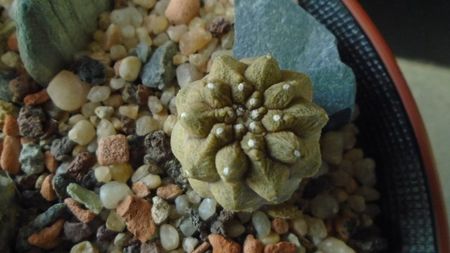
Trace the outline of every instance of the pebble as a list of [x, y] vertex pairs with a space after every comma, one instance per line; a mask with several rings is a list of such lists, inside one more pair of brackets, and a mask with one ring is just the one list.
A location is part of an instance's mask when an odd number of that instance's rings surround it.
[[114, 90], [119, 90], [123, 88], [124, 86], [125, 88], [126, 81], [124, 79], [120, 78], [111, 78], [110, 83], [110, 87]]
[[86, 189], [75, 183], [71, 183], [67, 186], [66, 190], [70, 197], [76, 201], [82, 204], [87, 208], [96, 214], [99, 214], [103, 208], [102, 203], [98, 195], [94, 192]]
[[159, 175], [149, 174], [148, 175], [140, 179], [139, 182], [141, 182], [145, 184], [149, 189], [154, 189], [158, 188], [161, 184], [161, 178]]
[[128, 230], [140, 241], [143, 243], [152, 238], [156, 233], [156, 226], [151, 215], [151, 204], [146, 200], [133, 196], [127, 196], [119, 205], [116, 210], [118, 215], [122, 217], [126, 222]]
[[280, 218], [274, 218], [272, 221], [272, 228], [274, 231], [275, 232], [279, 234], [284, 234], [288, 232], [289, 228], [289, 226], [288, 222], [284, 219]]
[[[167, 28], [169, 24], [168, 19], [164, 16], [157, 15], [151, 14], [145, 18], [146, 26], [147, 30], [152, 33], [156, 35], [159, 35], [164, 32]], [[155, 42], [156, 39], [153, 40], [153, 41], [156, 46], [158, 46]]]
[[96, 127], [97, 127], [96, 133], [98, 138], [101, 138], [113, 135], [116, 135], [116, 131], [113, 124], [108, 120], [106, 119], [101, 119], [99, 123], [98, 123]]
[[241, 253], [242, 248], [241, 245], [235, 242], [220, 235], [216, 234], [211, 234], [207, 237], [213, 249], [213, 253]]
[[123, 248], [128, 242], [131, 239], [129, 234], [125, 233], [118, 233], [114, 239], [114, 245], [120, 248]]
[[136, 80], [140, 72], [142, 66], [142, 62], [141, 61], [138, 57], [134, 56], [128, 56], [121, 60], [121, 62], [119, 70], [120, 77], [126, 81], [132, 82]]
[[177, 50], [176, 44], [172, 41], [168, 41], [161, 46], [157, 48], [153, 54], [150, 59], [144, 66], [141, 73], [142, 84], [148, 87], [153, 88], [163, 88], [167, 84], [171, 82], [175, 76], [175, 68], [172, 62], [172, 57], [176, 54]]
[[119, 202], [123, 200], [127, 196], [132, 194], [132, 192], [128, 186], [127, 184], [119, 182], [113, 181], [105, 184], [100, 187], [100, 198], [101, 202], [105, 208], [112, 209], [116, 208], [118, 206]]
[[353, 168], [354, 174], [356, 178], [362, 185], [371, 187], [375, 186], [376, 182], [375, 166], [375, 162], [371, 159], [370, 158], [366, 158], [366, 159], [359, 160], [355, 162], [354, 161]]
[[325, 133], [321, 138], [320, 142], [320, 146], [322, 151], [322, 159], [328, 163], [332, 165], [336, 165], [340, 164], [343, 159], [344, 145], [344, 141], [342, 133], [334, 131], [332, 131]]
[[192, 218], [187, 218], [183, 220], [179, 226], [180, 231], [182, 232], [184, 236], [188, 237], [193, 235], [197, 230], [196, 226], [193, 223], [191, 219]]
[[47, 92], [50, 98], [55, 105], [59, 108], [65, 111], [74, 111], [80, 108], [82, 104], [86, 101], [86, 90], [85, 86], [78, 76], [71, 72], [63, 70], [52, 79], [49, 84], [47, 88]]
[[183, 191], [178, 185], [174, 184], [166, 184], [168, 185], [164, 185], [157, 188], [157, 196], [161, 197], [161, 198], [166, 200], [170, 200], [174, 199], [183, 193]]
[[93, 86], [89, 91], [88, 95], [87, 93], [87, 98], [90, 102], [95, 103], [102, 102], [108, 99], [111, 93], [111, 90], [109, 86]]
[[25, 137], [36, 138], [42, 136], [45, 132], [45, 126], [47, 123], [47, 118], [45, 113], [43, 109], [39, 107], [23, 106], [20, 110], [17, 120], [19, 128], [20, 134]]
[[81, 80], [90, 84], [96, 85], [101, 84], [106, 81], [106, 73], [105, 66], [100, 62], [92, 58], [88, 57], [83, 57], [77, 61], [76, 64], [76, 72]]
[[278, 242], [280, 243], [266, 245], [264, 249], [264, 253], [295, 253], [297, 252], [297, 248], [294, 244], [287, 242]]
[[79, 222], [70, 222], [66, 221], [64, 224], [64, 236], [69, 240], [74, 243], [77, 243], [83, 240], [87, 240], [90, 236], [94, 234], [94, 230], [87, 224]]
[[160, 129], [160, 124], [157, 120], [150, 116], [145, 115], [147, 116], [142, 116], [136, 120], [136, 134], [139, 136], [145, 136], [150, 133], [151, 133]]
[[307, 234], [314, 240], [319, 240], [325, 238], [327, 235], [328, 234], [326, 226], [323, 221], [323, 220], [311, 217], [305, 216], [305, 220], [306, 220], [308, 226], [308, 230]]
[[113, 45], [110, 49], [110, 55], [111, 59], [117, 61], [121, 59], [122, 59], [127, 56], [127, 50], [125, 47], [125, 46], [119, 44], [117, 45]]
[[[193, 251], [192, 253], [204, 253], [208, 251], [208, 249], [212, 246], [206, 241], [204, 242]], [[210, 250], [209, 252], [211, 252]]]
[[199, 214], [202, 220], [206, 221], [214, 215], [216, 211], [217, 203], [214, 199], [210, 198], [205, 198], [200, 204], [198, 208]]
[[152, 165], [147, 164], [143, 164], [145, 165], [142, 165], [135, 170], [131, 178], [132, 183], [136, 183], [137, 182], [141, 179], [149, 174], [150, 174], [150, 166]]
[[179, 245], [179, 241], [180, 241], [179, 235], [176, 229], [171, 225], [167, 224], [163, 224], [160, 228], [160, 239], [162, 247], [166, 250], [172, 250], [176, 249]]
[[212, 38], [212, 37], [211, 33], [202, 28], [198, 28], [194, 30], [190, 30], [182, 35], [179, 42], [179, 46], [180, 52], [184, 55], [190, 55], [205, 47]]
[[275, 244], [279, 242], [281, 238], [279, 237], [281, 236], [276, 233], [272, 232], [267, 235], [268, 236], [262, 237], [258, 237], [264, 245]]
[[196, 192], [193, 190], [188, 190], [186, 193], [186, 195], [190, 203], [194, 204], [198, 204], [200, 203], [202, 199], [200, 195]]
[[152, 198], [153, 205], [151, 209], [152, 218], [156, 224], [160, 224], [167, 220], [169, 216], [170, 210], [170, 205], [163, 199], [157, 196], [156, 196]]
[[87, 241], [83, 241], [75, 245], [71, 248], [70, 253], [99, 253], [99, 251], [96, 246], [94, 246], [91, 242]]
[[232, 238], [236, 238], [242, 235], [246, 230], [246, 229], [241, 223], [236, 220], [231, 220], [225, 224], [225, 231], [226, 235]]
[[188, 24], [194, 17], [198, 15], [200, 8], [200, 0], [171, 0], [165, 11], [165, 16], [168, 18], [171, 23], [178, 24]]
[[188, 29], [187, 25], [183, 24], [179, 25], [171, 26], [169, 26], [166, 32], [171, 40], [175, 42], [179, 42], [180, 39], [183, 34], [188, 31]]
[[21, 148], [20, 140], [18, 137], [6, 136], [5, 136], [3, 140], [3, 149], [1, 153], [0, 160], [0, 164], [2, 169], [7, 172], [14, 175], [19, 173], [20, 169], [20, 164], [19, 159]]
[[40, 190], [40, 192], [43, 198], [50, 202], [56, 200], [57, 197], [52, 185], [52, 181], [53, 175], [47, 175], [42, 183]]
[[37, 174], [38, 174], [44, 171], [44, 155], [39, 145], [31, 143], [30, 143], [23, 145], [20, 153], [19, 160], [20, 164], [21, 162], [21, 168], [24, 173], [28, 175]]
[[156, 1], [157, 0], [133, 0], [133, 4], [134, 2], [135, 4], [140, 6], [146, 9], [150, 9], [155, 5]]
[[180, 65], [179, 65], [176, 70], [176, 75], [179, 86], [182, 88], [186, 86], [194, 81], [196, 81], [202, 78], [203, 76], [197, 68], [193, 65], [189, 63], [184, 63]]
[[243, 247], [243, 253], [263, 253], [264, 247], [264, 246], [261, 241], [260, 241], [253, 236], [252, 234], [248, 234], [244, 242]]
[[29, 244], [43, 249], [49, 250], [54, 248], [58, 245], [60, 241], [58, 237], [63, 228], [64, 224], [64, 219], [60, 219], [48, 227], [46, 227], [39, 231], [29, 236], [27, 240]]
[[137, 182], [132, 185], [132, 189], [136, 196], [143, 198], [144, 198], [150, 195], [151, 193], [147, 186], [143, 183], [141, 182]]
[[119, 107], [118, 111], [120, 115], [127, 117], [134, 120], [137, 119], [139, 110], [139, 106], [137, 105], [123, 105]]
[[11, 115], [6, 115], [4, 119], [3, 128], [3, 134], [10, 136], [16, 137], [20, 135], [18, 123], [15, 117]]
[[197, 238], [189, 237], [187, 237], [183, 239], [182, 245], [184, 252], [188, 253], [192, 253], [197, 245], [198, 245], [199, 241]]
[[109, 165], [117, 163], [124, 163], [128, 162], [129, 158], [129, 150], [128, 141], [125, 135], [119, 135], [114, 135], [100, 138], [98, 142], [97, 158], [99, 165]]
[[323, 219], [331, 218], [333, 216], [338, 213], [339, 209], [339, 204], [337, 200], [332, 196], [328, 194], [321, 194], [313, 198], [310, 204], [311, 212], [315, 217], [317, 217]]
[[271, 223], [269, 219], [265, 213], [261, 211], [257, 211], [252, 214], [252, 223], [256, 231], [259, 238], [264, 237], [265, 237], [270, 234], [271, 228]]
[[84, 146], [90, 143], [94, 138], [96, 134], [96, 131], [93, 125], [87, 120], [81, 120], [75, 124], [69, 132], [68, 135], [69, 139], [78, 144]]
[[107, 229], [116, 232], [121, 232], [125, 229], [126, 225], [123, 219], [113, 210], [111, 210], [108, 216], [105, 224]]
[[177, 212], [181, 215], [183, 215], [188, 214], [190, 206], [189, 201], [186, 195], [179, 195], [175, 200], [175, 205]]
[[109, 166], [111, 175], [113, 180], [124, 183], [126, 183], [131, 176], [133, 172], [133, 170], [132, 166], [128, 163], [117, 163]]
[[356, 212], [362, 212], [365, 210], [366, 206], [364, 197], [363, 197], [359, 195], [352, 195], [348, 198], [347, 202], [350, 208]]
[[79, 152], [75, 157], [70, 163], [67, 169], [67, 173], [73, 178], [81, 182], [84, 176], [91, 168], [96, 162], [95, 157], [91, 154], [88, 152]]
[[291, 229], [295, 232], [294, 233], [300, 237], [302, 237], [306, 235], [308, 231], [308, 225], [305, 219], [303, 218], [298, 218], [293, 220], [292, 220], [290, 224]]
[[89, 102], [84, 104], [83, 103], [81, 110], [82, 115], [88, 118], [95, 115], [95, 109], [101, 105], [100, 103], [96, 102], [97, 103]]
[[356, 252], [352, 249], [342, 241], [333, 237], [329, 237], [318, 244], [318, 249], [322, 251], [324, 253], [354, 253]]
[[96, 216], [96, 214], [89, 210], [86, 210], [80, 207], [80, 205], [76, 201], [71, 198], [66, 198], [64, 201], [67, 207], [74, 216], [80, 221], [84, 223], [88, 223], [92, 221]]

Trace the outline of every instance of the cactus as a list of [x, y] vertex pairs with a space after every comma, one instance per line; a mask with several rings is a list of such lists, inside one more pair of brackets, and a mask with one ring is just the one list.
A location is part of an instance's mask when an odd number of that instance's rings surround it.
[[277, 204], [288, 200], [303, 178], [313, 176], [321, 164], [319, 141], [321, 130], [328, 120], [326, 112], [321, 108], [312, 102], [312, 87], [310, 79], [304, 74], [281, 70], [276, 60], [269, 55], [257, 58], [239, 61], [229, 56], [220, 56], [215, 59], [207, 76], [186, 86], [180, 90], [176, 98], [176, 106], [179, 113], [177, 122], [172, 132], [171, 143], [173, 153], [181, 163], [183, 170], [194, 190], [203, 196], [213, 197], [226, 209], [236, 211], [252, 211], [266, 204]]

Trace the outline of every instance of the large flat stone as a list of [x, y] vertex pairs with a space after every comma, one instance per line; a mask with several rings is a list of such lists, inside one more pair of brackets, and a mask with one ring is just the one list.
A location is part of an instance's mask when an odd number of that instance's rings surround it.
[[17, 25], [17, 36], [22, 60], [29, 74], [39, 83], [45, 86], [65, 65], [71, 61], [74, 54], [85, 47], [89, 41], [91, 33], [94, 32], [97, 26], [97, 18], [100, 13], [107, 10], [112, 7], [112, 0], [68, 0], [62, 1], [40, 0], [18, 0], [15, 14], [15, 18]]
[[351, 111], [354, 105], [356, 92], [355, 78], [351, 69], [340, 61], [335, 36], [292, 0], [279, 0], [275, 1], [259, 0], [235, 0], [236, 16], [235, 27], [236, 37], [233, 52], [235, 56], [239, 58], [254, 57], [271, 53], [278, 61], [281, 68], [300, 72], [307, 73], [313, 81], [315, 102], [325, 108], [330, 117], [330, 124], [338, 126], [350, 120]]

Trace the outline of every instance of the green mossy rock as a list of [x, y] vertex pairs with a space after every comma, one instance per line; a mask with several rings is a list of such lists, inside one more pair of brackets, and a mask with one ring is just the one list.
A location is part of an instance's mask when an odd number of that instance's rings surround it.
[[66, 0], [62, 1], [40, 0], [18, 0], [15, 18], [17, 25], [17, 32], [18, 42], [22, 60], [29, 74], [39, 83], [45, 86], [66, 64], [72, 60], [74, 54], [86, 46], [97, 26], [97, 18], [100, 13], [112, 8], [112, 0]]
[[229, 56], [218, 56], [212, 64], [210, 74], [203, 79], [192, 83], [181, 89], [176, 98], [176, 102], [179, 118], [172, 132], [171, 141], [172, 151], [179, 161], [193, 188], [202, 196], [212, 196], [226, 209], [236, 211], [252, 211], [266, 204], [278, 204], [288, 200], [297, 188], [302, 178], [314, 175], [321, 164], [319, 141], [322, 129], [328, 121], [327, 112], [312, 102], [312, 87], [310, 79], [304, 74], [281, 70], [276, 60], [270, 56], [265, 56], [240, 62]]

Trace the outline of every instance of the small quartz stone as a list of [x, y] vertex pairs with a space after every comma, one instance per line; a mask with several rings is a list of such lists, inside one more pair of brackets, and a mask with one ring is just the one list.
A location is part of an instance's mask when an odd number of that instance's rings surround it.
[[150, 165], [146, 164], [143, 164], [145, 165], [141, 165], [138, 169], [137, 168], [134, 172], [131, 178], [132, 183], [136, 183], [137, 182], [141, 179], [149, 174], [150, 174]]
[[88, 241], [84, 241], [75, 245], [71, 248], [70, 253], [99, 253], [98, 249], [90, 242]]
[[103, 208], [102, 203], [98, 195], [94, 192], [86, 189], [77, 184], [73, 183], [71, 183], [67, 186], [66, 190], [70, 197], [76, 201], [82, 204], [96, 214], [99, 214]]
[[142, 66], [142, 62], [141, 61], [138, 57], [134, 56], [129, 56], [123, 59], [122, 59], [120, 64], [119, 73], [121, 78], [127, 81], [132, 82], [136, 80], [140, 72]]
[[166, 201], [161, 198], [157, 196], [156, 196], [152, 198], [153, 204], [152, 208], [151, 209], [152, 217], [154, 221], [156, 224], [160, 224], [164, 222], [169, 216], [170, 210], [170, 206]]
[[136, 134], [139, 136], [145, 136], [150, 133], [160, 129], [160, 124], [157, 120], [150, 116], [142, 116], [136, 120]]
[[90, 143], [92, 141], [96, 134], [96, 132], [92, 124], [87, 120], [82, 120], [78, 122], [77, 122], [69, 132], [68, 135], [69, 139], [80, 145], [86, 145]]
[[188, 31], [188, 27], [184, 24], [181, 25], [171, 26], [167, 29], [167, 33], [170, 39], [175, 42], [178, 42], [183, 34]]
[[275, 244], [279, 242], [280, 240], [280, 235], [274, 232], [270, 232], [267, 236], [262, 237], [258, 237], [264, 245]]
[[117, 90], [121, 89], [125, 86], [126, 82], [124, 79], [120, 78], [112, 78], [110, 81], [110, 86], [113, 90]]
[[98, 138], [106, 137], [109, 136], [117, 134], [113, 124], [108, 120], [106, 119], [101, 119], [99, 123], [97, 124], [97, 128], [96, 133]]
[[108, 216], [105, 224], [107, 229], [108, 229], [115, 232], [120, 232], [124, 230], [126, 226], [126, 225], [123, 219], [113, 210], [111, 210]]
[[179, 65], [176, 70], [176, 75], [178, 82], [179, 86], [182, 88], [192, 82], [198, 80], [202, 78], [202, 75], [195, 66], [189, 63], [185, 63], [180, 65]]
[[138, 105], [124, 105], [119, 107], [119, 114], [123, 116], [127, 117], [131, 119], [137, 119], [138, 115], [139, 107]]
[[355, 251], [344, 243], [342, 240], [337, 239], [333, 237], [330, 237], [326, 239], [319, 243], [318, 248], [318, 249], [324, 253], [355, 253]]
[[188, 55], [192, 54], [205, 47], [212, 38], [212, 37], [211, 33], [202, 28], [197, 28], [199, 29], [191, 30], [183, 34], [179, 42], [180, 52], [184, 55]]
[[113, 181], [103, 185], [100, 189], [100, 199], [104, 207], [109, 209], [113, 209], [117, 207], [120, 201], [124, 199], [127, 196], [132, 194], [132, 192], [129, 187], [125, 184], [120, 182]]
[[306, 235], [308, 231], [308, 225], [305, 219], [301, 218], [297, 218], [297, 219], [292, 220], [290, 225], [292, 230], [294, 231], [294, 233], [300, 237], [302, 237]]
[[201, 203], [198, 208], [199, 214], [202, 220], [206, 221], [207, 220], [215, 214], [216, 210], [217, 202], [213, 199], [209, 198], [205, 198]]
[[179, 241], [180, 241], [179, 235], [176, 229], [171, 225], [167, 224], [163, 224], [160, 228], [160, 239], [162, 247], [166, 250], [172, 250], [176, 249], [179, 245]]
[[96, 167], [94, 171], [95, 176], [98, 182], [106, 183], [110, 181], [111, 181], [112, 178], [111, 173], [109, 169], [109, 167], [105, 166], [98, 166], [100, 167]]
[[269, 219], [266, 214], [260, 211], [256, 211], [252, 216], [252, 223], [258, 235], [258, 237], [263, 237], [268, 236], [271, 230], [271, 223]]
[[126, 48], [122, 45], [115, 45], [110, 48], [110, 56], [112, 60], [119, 60], [127, 56], [127, 52]]
[[179, 227], [180, 231], [182, 232], [184, 236], [188, 237], [193, 235], [197, 230], [196, 226], [195, 226], [190, 218], [187, 218], [182, 221]]
[[129, 180], [133, 173], [133, 169], [132, 166], [128, 163], [117, 163], [109, 166], [111, 175], [113, 180], [125, 183]]
[[148, 175], [140, 179], [139, 182], [143, 182], [149, 189], [154, 189], [158, 188], [161, 184], [161, 178], [159, 175], [149, 174]]
[[177, 212], [182, 215], [187, 214], [189, 211], [190, 205], [188, 199], [186, 195], [179, 195], [175, 200], [175, 204]]
[[93, 86], [90, 90], [87, 96], [87, 99], [92, 102], [95, 103], [104, 101], [109, 98], [110, 94], [111, 94], [111, 90], [109, 86]]
[[322, 239], [326, 237], [328, 233], [326, 227], [326, 226], [323, 221], [323, 220], [315, 218], [305, 216], [308, 227], [308, 232], [307, 234], [311, 236], [313, 239], [314, 240], [318, 240]]
[[66, 111], [74, 111], [80, 108], [86, 99], [86, 90], [85, 85], [76, 75], [71, 72], [64, 70], [54, 77], [47, 87], [47, 92], [50, 98], [55, 105], [59, 108]]
[[187, 237], [183, 239], [182, 245], [184, 252], [188, 253], [192, 253], [197, 245], [198, 245], [199, 241], [198, 239], [191, 237]]

